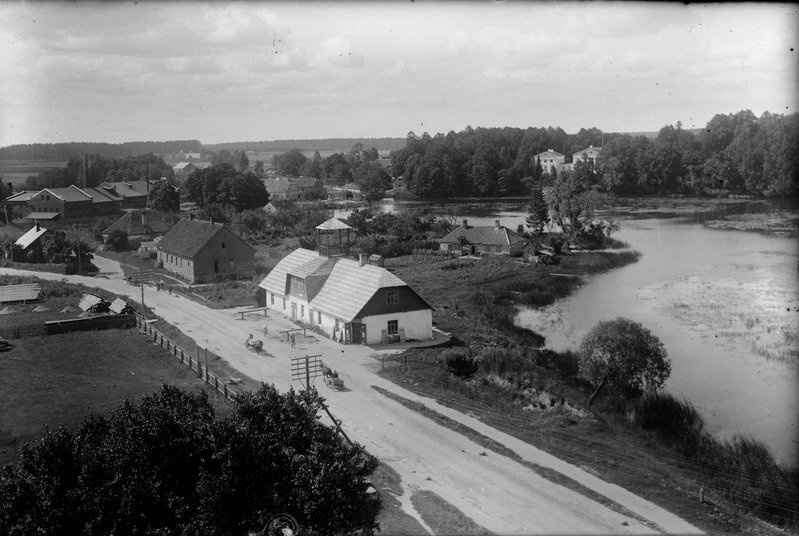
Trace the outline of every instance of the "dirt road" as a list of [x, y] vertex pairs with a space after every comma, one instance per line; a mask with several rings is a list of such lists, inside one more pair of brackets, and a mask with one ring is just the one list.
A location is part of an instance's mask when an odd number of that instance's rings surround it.
[[[315, 382], [348, 435], [400, 474], [406, 494], [418, 489], [428, 489], [438, 494], [488, 530], [500, 534], [566, 533], [570, 534], [667, 533], [702, 533], [698, 529], [672, 514], [616, 486], [603, 481], [534, 447], [489, 427], [482, 422], [407, 391], [377, 376], [374, 371], [380, 366], [374, 356], [380, 352], [364, 346], [344, 346], [324, 338], [298, 336], [296, 348], [291, 348], [279, 331], [295, 327], [292, 322], [276, 313], [270, 313], [268, 337], [259, 332], [265, 317], [260, 313], [249, 313], [243, 321], [233, 310], [212, 310], [183, 297], [145, 287], [145, 303], [157, 314], [252, 378], [275, 384], [279, 390], [290, 388], [290, 357], [321, 354], [326, 364], [337, 370], [345, 385], [343, 392], [330, 391], [319, 378]], [[621, 505], [636, 516], [625, 516], [579, 494], [541, 477], [532, 470], [506, 457], [489, 451], [461, 435], [441, 426], [375, 391], [371, 385], [376, 385], [409, 399], [416, 400], [500, 442], [528, 461], [555, 469]], [[140, 300], [140, 290], [125, 283], [116, 262], [97, 259], [101, 272], [97, 277], [67, 276], [68, 281], [102, 288]], [[249, 333], [262, 340], [267, 355], [259, 356], [245, 349], [244, 342]], [[36, 273], [38, 277], [60, 280], [64, 275]], [[0, 268], [0, 273], [32, 275], [28, 272]], [[413, 509], [408, 500], [401, 500], [406, 509]]]

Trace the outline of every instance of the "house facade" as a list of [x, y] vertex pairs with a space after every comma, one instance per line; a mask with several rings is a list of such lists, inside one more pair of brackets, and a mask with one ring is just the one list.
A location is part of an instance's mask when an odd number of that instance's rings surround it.
[[559, 173], [562, 170], [565, 159], [565, 155], [556, 151], [550, 149], [546, 151], [538, 154], [533, 157], [533, 158], [540, 161], [543, 171], [549, 173], [553, 166]]
[[464, 252], [469, 254], [482, 253], [497, 255], [505, 255], [516, 256], [525, 255], [533, 252], [533, 245], [524, 237], [500, 224], [500, 220], [495, 220], [495, 226], [469, 226], [467, 220], [463, 220], [463, 224], [440, 240], [440, 249], [444, 251], [459, 252]]
[[36, 263], [43, 262], [42, 239], [49, 230], [37, 224], [16, 240], [12, 247], [11, 254], [12, 260], [16, 262]]
[[157, 257], [165, 269], [193, 283], [203, 282], [207, 283], [232, 279], [243, 279], [252, 278], [255, 273], [255, 249], [223, 224], [193, 219], [181, 219], [156, 245]]
[[[377, 344], [405, 340], [432, 340], [432, 307], [403, 281], [384, 268], [368, 263], [362, 255], [358, 261], [340, 256], [329, 256], [310, 250], [299, 248], [283, 259], [258, 285], [265, 290], [267, 308], [314, 328], [335, 340], [346, 343], [363, 344]], [[337, 225], [327, 225], [339, 233]]]
[[295, 201], [307, 199], [317, 199], [326, 197], [326, 192], [321, 180], [315, 178], [303, 177], [294, 178], [280, 177], [270, 178], [262, 179], [266, 190], [270, 195], [270, 199], [276, 201]]

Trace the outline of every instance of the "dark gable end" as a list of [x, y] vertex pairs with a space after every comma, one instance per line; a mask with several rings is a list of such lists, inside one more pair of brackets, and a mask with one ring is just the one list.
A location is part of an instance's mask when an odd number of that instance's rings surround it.
[[[356, 318], [361, 318], [386, 314], [432, 309], [432, 306], [428, 303], [412, 289], [408, 286], [399, 286], [397, 287], [385, 287], [378, 289], [372, 297], [356, 316]], [[388, 303], [387, 297], [388, 291], [396, 291], [397, 295], [396, 303]]]

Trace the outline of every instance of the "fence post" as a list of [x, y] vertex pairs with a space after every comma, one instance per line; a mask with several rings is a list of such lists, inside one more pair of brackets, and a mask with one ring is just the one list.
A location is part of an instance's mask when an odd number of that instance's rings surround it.
[[207, 346], [204, 350], [205, 360], [205, 381], [207, 384], [209, 379], [208, 374], [208, 355]]
[[224, 394], [225, 398], [228, 398], [228, 391], [227, 386], [228, 385], [224, 384], [223, 385]]
[[184, 361], [184, 352], [182, 348], [180, 350], [180, 358], [182, 364]]

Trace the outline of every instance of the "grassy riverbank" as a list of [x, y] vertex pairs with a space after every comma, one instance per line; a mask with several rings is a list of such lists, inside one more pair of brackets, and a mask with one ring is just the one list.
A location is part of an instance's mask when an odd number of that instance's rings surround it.
[[389, 366], [381, 373], [405, 387], [473, 415], [507, 433], [514, 435], [663, 506], [711, 533], [779, 534], [772, 523], [796, 530], [799, 525], [795, 505], [799, 500], [796, 471], [779, 468], [765, 449], [754, 441], [719, 442], [703, 431], [702, 422], [690, 417], [692, 408], [667, 401], [636, 409], [620, 400], [600, 399], [592, 409], [584, 405], [592, 389], [578, 377], [576, 356], [539, 349], [544, 339], [513, 324], [516, 305], [544, 306], [572, 292], [581, 284], [583, 275], [605, 271], [637, 260], [633, 252], [587, 252], [565, 257], [560, 265], [527, 264], [515, 259], [449, 259], [421, 255], [389, 260], [387, 265], [432, 303], [436, 327], [453, 335], [463, 348], [411, 351], [402, 358], [406, 365]]

